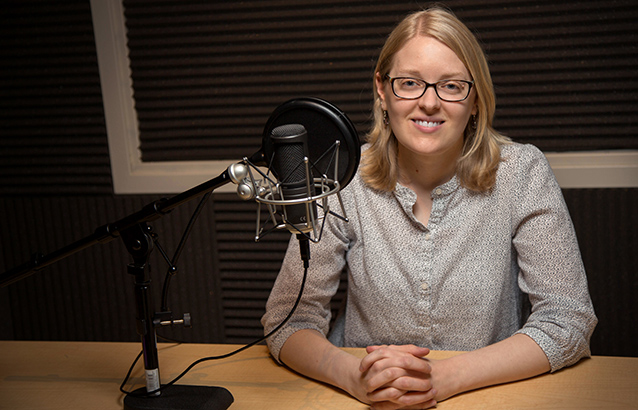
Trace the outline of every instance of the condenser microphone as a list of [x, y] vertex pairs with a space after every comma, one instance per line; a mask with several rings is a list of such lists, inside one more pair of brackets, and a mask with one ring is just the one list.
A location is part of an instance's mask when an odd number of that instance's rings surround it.
[[273, 155], [271, 159], [266, 159], [271, 162], [270, 168], [280, 184], [280, 199], [284, 202], [283, 209], [284, 221], [288, 230], [294, 233], [307, 233], [311, 231], [317, 214], [316, 202], [312, 200], [316, 192], [312, 169], [309, 161], [308, 134], [304, 126], [300, 124], [285, 124], [272, 129], [270, 137], [273, 148]]
[[[339, 193], [354, 177], [360, 161], [360, 143], [356, 129], [346, 114], [334, 105], [324, 100], [312, 97], [305, 97], [287, 101], [275, 109], [264, 127], [261, 149], [250, 157], [245, 157], [242, 162], [231, 165], [228, 169], [229, 178], [238, 185], [237, 192], [243, 200], [254, 200], [258, 203], [255, 240], [258, 241], [273, 230], [287, 229], [307, 245], [307, 241], [319, 242], [327, 215], [347, 220]], [[331, 209], [327, 197], [334, 194], [339, 198], [336, 204], [341, 207], [341, 215]], [[262, 206], [267, 208], [267, 218], [262, 221]], [[268, 169], [265, 174], [262, 170], [263, 166]]]

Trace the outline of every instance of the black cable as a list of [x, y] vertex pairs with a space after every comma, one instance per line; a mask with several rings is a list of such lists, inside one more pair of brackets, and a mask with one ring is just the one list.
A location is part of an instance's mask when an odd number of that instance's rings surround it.
[[168, 294], [172, 277], [176, 274], [177, 269], [176, 268], [177, 262], [193, 227], [194, 223], [200, 214], [204, 206], [211, 194], [211, 192], [207, 192], [202, 198], [190, 219], [188, 224], [177, 247], [172, 260], [166, 274], [164, 282], [161, 303], [161, 311], [166, 312], [169, 310], [167, 306]]
[[124, 390], [124, 387], [130, 377], [130, 375], [135, 365], [140, 358], [143, 352], [140, 352], [130, 368], [125, 378], [120, 387], [120, 391], [125, 394], [133, 395], [141, 397], [151, 396], [173, 385], [189, 372], [192, 368], [201, 363], [207, 361], [224, 359], [230, 357], [243, 351], [265, 340], [281, 329], [290, 319], [296, 310], [302, 298], [306, 282], [308, 270], [307, 264], [305, 264], [303, 277], [299, 293], [295, 302], [291, 310], [283, 321], [279, 325], [264, 336], [227, 354], [217, 356], [205, 357], [197, 360], [187, 367], [183, 372], [160, 388], [153, 391], [137, 394]]
[[187, 342], [175, 339], [160, 335], [161, 334], [156, 334], [156, 337], [166, 342], [168, 342], [176, 344], [183, 344]]
[[[308, 271], [310, 255], [308, 245], [308, 239], [298, 234], [302, 260], [304, 264], [304, 272], [302, 282], [298, 296], [291, 310], [286, 317], [279, 325], [266, 335], [242, 347], [224, 355], [201, 358], [197, 360], [187, 367], [182, 373], [166, 384], [158, 389], [138, 395], [123, 389], [128, 381], [134, 367], [144, 352], [140, 352], [130, 367], [120, 387], [120, 391], [125, 394], [140, 396], [151, 396], [173, 385], [183, 377], [193, 368], [197, 365], [205, 361], [218, 360], [230, 357], [243, 351], [265, 340], [281, 329], [290, 319], [296, 310], [301, 300], [305, 286]], [[167, 302], [169, 289], [171, 281], [177, 270], [176, 265], [188, 237], [196, 220], [200, 214], [211, 193], [209, 192], [204, 195], [190, 219], [171, 261], [165, 277], [162, 295], [162, 311], [168, 312]], [[180, 344], [183, 342], [157, 335], [157, 337]]]
[[124, 387], [130, 377], [131, 374], [134, 367], [139, 360], [142, 355], [143, 355], [143, 351], [140, 351], [140, 352], [135, 359], [130, 367], [124, 380], [120, 386], [120, 391], [123, 393], [128, 394], [128, 392], [124, 390]]

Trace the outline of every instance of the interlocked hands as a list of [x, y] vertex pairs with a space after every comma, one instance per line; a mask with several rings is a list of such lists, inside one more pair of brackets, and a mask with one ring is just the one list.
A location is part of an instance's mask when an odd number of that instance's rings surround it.
[[354, 394], [360, 400], [369, 404], [373, 410], [422, 409], [426, 409], [436, 405], [435, 396], [437, 392], [433, 387], [431, 362], [424, 358], [431, 350], [413, 345], [390, 346], [382, 346], [371, 346], [366, 349], [368, 354], [361, 360], [360, 365], [361, 379], [359, 385], [359, 391]]

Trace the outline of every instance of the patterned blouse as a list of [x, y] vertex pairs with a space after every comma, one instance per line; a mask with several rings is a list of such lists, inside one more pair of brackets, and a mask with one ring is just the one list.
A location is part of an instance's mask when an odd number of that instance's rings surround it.
[[[347, 268], [347, 299], [345, 311], [330, 335], [330, 340], [338, 346], [362, 347], [375, 344], [414, 344], [436, 350], [473, 350], [502, 340], [516, 333], [523, 333], [534, 339], [548, 357], [553, 372], [590, 355], [589, 340], [597, 321], [588, 291], [588, 285], [573, 226], [559, 186], [544, 155], [535, 146], [512, 143], [503, 147], [495, 188], [487, 193], [476, 193], [461, 187], [456, 177], [434, 190], [432, 210], [426, 227], [412, 214], [417, 194], [399, 184], [393, 192], [377, 191], [366, 185], [358, 175], [341, 192], [348, 222], [329, 216], [320, 242], [311, 244], [310, 268], [302, 302], [289, 322], [267, 341], [271, 352], [277, 361], [280, 349], [290, 335], [301, 329], [314, 329], [328, 335], [330, 319], [330, 300], [337, 290], [343, 268]], [[262, 322], [267, 333], [277, 326], [289, 312], [299, 291], [303, 270], [297, 240], [293, 235], [279, 275], [272, 290]], [[331, 209], [340, 213], [341, 209], [333, 195]]]

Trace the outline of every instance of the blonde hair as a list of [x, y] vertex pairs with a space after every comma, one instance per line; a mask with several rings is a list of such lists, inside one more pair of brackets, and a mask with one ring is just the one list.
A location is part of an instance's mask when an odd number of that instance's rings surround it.
[[[473, 191], [482, 192], [490, 190], [495, 184], [497, 171], [500, 161], [500, 146], [509, 143], [510, 139], [495, 131], [492, 126], [496, 103], [493, 86], [486, 58], [478, 41], [468, 28], [450, 11], [437, 6], [407, 16], [391, 33], [380, 53], [375, 72], [379, 74], [384, 82], [392, 66], [394, 55], [411, 39], [417, 36], [426, 36], [434, 38], [452, 49], [468, 70], [475, 84], [477, 112], [475, 128], [473, 119], [468, 122], [464, 132], [464, 145], [462, 154], [457, 163], [456, 174], [461, 185]], [[398, 150], [397, 141], [390, 127], [384, 123], [384, 115], [377, 89], [373, 84], [374, 96], [373, 125], [367, 136], [367, 142], [371, 145], [362, 155], [362, 176], [365, 182], [374, 188], [386, 191], [394, 191], [399, 175], [397, 156]]]

